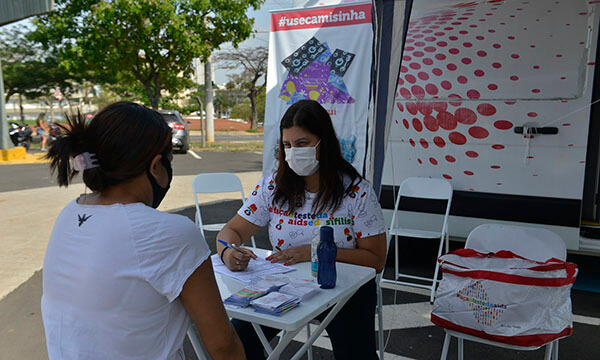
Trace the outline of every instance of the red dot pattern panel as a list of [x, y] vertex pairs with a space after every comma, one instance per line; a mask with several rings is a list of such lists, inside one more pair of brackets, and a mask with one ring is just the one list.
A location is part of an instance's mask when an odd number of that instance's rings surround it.
[[[558, 66], [579, 56], [559, 47], [555, 41], [535, 40], [536, 23], [546, 26], [549, 18], [537, 13], [533, 25], [532, 15], [540, 6], [533, 6], [530, 1], [510, 2], [491, 0], [486, 2], [464, 2], [442, 11], [418, 18], [410, 22], [398, 82], [397, 102], [398, 128], [414, 150], [413, 160], [424, 168], [429, 167], [436, 169], [438, 175], [448, 179], [476, 178], [486, 173], [501, 174], [506, 167], [503, 161], [514, 161], [503, 156], [509, 144], [503, 141], [518, 139], [524, 144], [522, 137], [515, 137], [513, 129], [530, 121], [540, 121], [540, 114], [551, 115], [536, 103], [514, 106], [518, 102], [513, 98], [546, 98], [553, 90], [531, 77], [549, 70], [553, 64]], [[568, 5], [560, 5], [558, 1], [543, 1], [546, 7], [559, 13]], [[575, 26], [570, 23], [553, 24], [557, 31], [571, 32]], [[560, 81], [569, 81], [568, 74], [560, 72], [554, 73], [553, 88]], [[573, 37], [578, 47], [583, 49], [586, 40]], [[490, 184], [499, 187], [505, 183], [504, 177]], [[558, 124], [563, 128], [569, 128], [570, 122]], [[545, 58], [539, 61], [538, 55], [546, 53]], [[477, 192], [475, 184], [467, 188]], [[592, 61], [587, 66], [596, 66]], [[529, 160], [536, 160], [531, 154]], [[507, 100], [497, 101], [499, 97]], [[527, 22], [526, 26], [518, 25]]]
[[[568, 10], [570, 14], [588, 14], [571, 7], [564, 1], [536, 3], [500, 2], [496, 4], [489, 2], [464, 2], [447, 9], [416, 18], [410, 22], [406, 43], [404, 57], [409, 60], [402, 68], [403, 73], [418, 69], [422, 73], [429, 73], [436, 76], [441, 76], [444, 69], [449, 72], [456, 72], [457, 76], [444, 79], [450, 83], [436, 84], [440, 90], [439, 96], [443, 98], [450, 94], [443, 92], [458, 87], [462, 97], [476, 99], [491, 96], [490, 91], [501, 91], [504, 95], [512, 93], [527, 94], [534, 98], [541, 96], [546, 92], [540, 87], [526, 88], [532, 60], [545, 59], [549, 57], [539, 54], [550, 53], [555, 68], [565, 68], [564, 64], [572, 64], [580, 58], [582, 53], [569, 52], [566, 48], [561, 48], [559, 40], [571, 39], [578, 44], [584, 45], [586, 34], [579, 23], [574, 27], [570, 20], [560, 24], [555, 23], [556, 15], [540, 15], [540, 10], [554, 11], [561, 14]], [[468, 84], [471, 77], [490, 79], [489, 84], [477, 89], [470, 89], [459, 86]], [[559, 39], [555, 33], [553, 39], [547, 39], [534, 35], [552, 33], [547, 29], [554, 29], [563, 36]], [[418, 58], [423, 57], [427, 53], [434, 55], [422, 66]], [[510, 68], [514, 73], [505, 74], [502, 68]], [[566, 78], [565, 74], [555, 74], [557, 79], [561, 77]], [[530, 24], [536, 16], [540, 21]], [[541, 69], [534, 61], [534, 69]], [[417, 90], [416, 96], [423, 93]], [[435, 67], [435, 71], [427, 66]]]

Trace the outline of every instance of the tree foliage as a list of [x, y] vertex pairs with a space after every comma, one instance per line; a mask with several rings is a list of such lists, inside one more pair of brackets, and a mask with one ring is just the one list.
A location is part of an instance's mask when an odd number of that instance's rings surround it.
[[3, 75], [5, 91], [5, 102], [12, 96], [18, 94], [21, 111], [21, 120], [23, 120], [23, 98], [32, 99], [48, 96], [53, 93], [55, 88], [60, 88], [64, 95], [68, 97], [76, 88], [78, 82], [82, 82], [82, 77], [72, 74], [61, 64], [60, 60], [55, 54], [45, 51], [31, 39], [31, 33], [28, 28], [13, 27], [0, 33], [0, 59], [2, 59]]
[[[258, 124], [259, 115], [257, 99], [266, 86], [266, 76], [268, 60], [268, 52], [267, 48], [263, 46], [253, 48], [237, 49], [222, 51], [216, 56], [216, 60], [220, 63], [222, 68], [229, 69], [235, 69], [243, 66], [244, 71], [240, 74], [231, 75], [230, 77], [233, 83], [237, 83], [241, 89], [245, 91], [246, 95], [249, 99], [251, 108], [251, 129], [256, 129]], [[263, 79], [262, 84], [258, 85], [260, 79]]]
[[137, 96], [155, 108], [159, 106], [161, 97], [179, 93], [182, 89], [192, 86], [190, 79], [193, 58], [206, 58], [223, 43], [230, 42], [236, 46], [251, 35], [254, 20], [246, 15], [246, 10], [250, 7], [257, 9], [264, 0], [55, 0], [57, 11], [41, 17], [37, 24], [36, 39], [49, 48], [57, 49], [70, 69], [77, 69], [83, 72], [91, 71], [97, 76], [104, 76], [106, 82], [110, 82], [129, 96]]
[[[249, 100], [244, 101], [244, 102], [234, 105], [232, 111], [231, 118], [237, 118], [242, 119], [247, 121], [251, 121], [253, 114], [252, 107]], [[264, 91], [257, 97], [256, 103], [257, 105], [257, 114], [259, 119], [264, 119], [265, 107], [265, 103], [266, 95]]]

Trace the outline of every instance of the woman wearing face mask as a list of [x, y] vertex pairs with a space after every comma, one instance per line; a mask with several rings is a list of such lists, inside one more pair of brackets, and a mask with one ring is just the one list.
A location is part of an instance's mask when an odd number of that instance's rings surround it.
[[[386, 252], [385, 225], [381, 209], [373, 189], [342, 156], [339, 144], [330, 118], [326, 110], [317, 101], [303, 100], [291, 105], [280, 122], [279, 166], [274, 174], [263, 177], [234, 218], [230, 220], [216, 238], [240, 246], [262, 226], [268, 226], [270, 240], [275, 252], [267, 260], [292, 264], [310, 260], [310, 245], [313, 238], [318, 234], [320, 226], [327, 225], [334, 228], [334, 239], [338, 248], [337, 261], [372, 267], [379, 273], [384, 266]], [[348, 302], [326, 329], [332, 342], [334, 354], [337, 359], [377, 359], [374, 320], [376, 301], [376, 287], [374, 280], [362, 287]], [[262, 346], [252, 326], [246, 322], [234, 320], [234, 325], [240, 336], [249, 359], [264, 358]], [[241, 254], [217, 243], [217, 251], [228, 268], [235, 271], [243, 271], [254, 254], [248, 249], [243, 249], [247, 254]], [[271, 338], [278, 332], [273, 329], [263, 328], [266, 336]]]
[[64, 135], [54, 142], [47, 155], [60, 186], [68, 186], [75, 174], [82, 172], [85, 185], [93, 192], [79, 196], [65, 207], [57, 218], [48, 246], [44, 262], [42, 313], [49, 359], [183, 359], [183, 341], [192, 318], [211, 357], [221, 359], [244, 359], [242, 345], [226, 315], [215, 281], [208, 246], [196, 226], [187, 218], [155, 210], [168, 191], [172, 177], [171, 130], [159, 113], [135, 103], [119, 102], [108, 106], [99, 112], [88, 125], [82, 117], [71, 118]]

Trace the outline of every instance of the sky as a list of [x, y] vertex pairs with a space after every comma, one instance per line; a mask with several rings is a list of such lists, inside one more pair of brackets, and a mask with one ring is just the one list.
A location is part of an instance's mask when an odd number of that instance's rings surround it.
[[[255, 23], [254, 27], [256, 32], [251, 38], [241, 43], [238, 48], [243, 48], [261, 46], [268, 46], [269, 34], [269, 22], [270, 18], [269, 14], [270, 10], [276, 10], [292, 8], [293, 0], [266, 0], [265, 2], [259, 10], [248, 10], [247, 15], [255, 19]], [[219, 69], [218, 63], [214, 65], [215, 73], [213, 81], [218, 84], [229, 82], [228, 74], [240, 73], [242, 70], [229, 70]], [[230, 49], [232, 48], [231, 44], [226, 44], [221, 47], [223, 49]]]

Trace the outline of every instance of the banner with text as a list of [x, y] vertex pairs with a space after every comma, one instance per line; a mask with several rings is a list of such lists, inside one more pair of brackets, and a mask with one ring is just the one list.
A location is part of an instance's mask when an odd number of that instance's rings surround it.
[[365, 3], [342, 6], [311, 8], [272, 13], [271, 20], [264, 130], [263, 173], [272, 173], [278, 166], [277, 160], [280, 120], [289, 106], [302, 99], [310, 99], [318, 101], [330, 114], [341, 146], [343, 156], [362, 173], [366, 144], [373, 34], [372, 28], [371, 3]]

